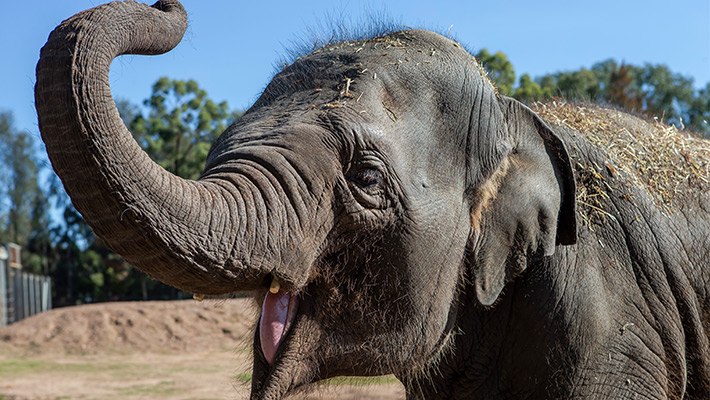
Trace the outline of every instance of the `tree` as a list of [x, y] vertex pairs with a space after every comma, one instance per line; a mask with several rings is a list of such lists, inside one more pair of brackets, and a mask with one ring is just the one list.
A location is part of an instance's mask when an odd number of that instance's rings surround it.
[[617, 72], [619, 68], [619, 64], [613, 59], [608, 59], [603, 61], [596, 63], [591, 67], [591, 71], [595, 74], [599, 83], [601, 89], [604, 94], [609, 88], [613, 74]]
[[639, 89], [634, 84], [634, 78], [632, 75], [633, 67], [623, 64], [610, 71], [605, 92], [605, 99], [610, 103], [632, 111], [643, 111], [645, 94], [639, 92]]
[[196, 179], [202, 171], [210, 146], [229, 124], [241, 114], [229, 111], [226, 101], [216, 103], [208, 98], [206, 91], [200, 88], [194, 80], [185, 81], [173, 80], [163, 77], [154, 84], [151, 97], [144, 102], [149, 111], [148, 115], [139, 114], [128, 124], [136, 139], [153, 159], [166, 169], [184, 178]]
[[600, 98], [602, 90], [599, 79], [594, 72], [585, 68], [583, 68], [577, 71], [557, 73], [556, 77], [557, 87], [563, 97], [573, 99], [581, 99], [591, 101], [595, 101]]
[[700, 133], [710, 133], [710, 82], [706, 86], [698, 91], [696, 96], [692, 100], [687, 114], [688, 118], [688, 127], [695, 132]]
[[540, 84], [543, 92], [543, 98], [550, 98], [554, 96], [558, 96], [560, 95], [555, 78], [551, 75], [547, 75], [535, 80]]
[[4, 172], [0, 178], [0, 200], [0, 243], [9, 241], [22, 245], [22, 257], [24, 268], [34, 273], [49, 273], [49, 265], [53, 255], [48, 211], [49, 203], [47, 194], [41, 190], [39, 183], [39, 168], [33, 139], [28, 132], [14, 128], [12, 112], [0, 112], [0, 165]]
[[537, 101], [542, 99], [545, 97], [544, 92], [542, 88], [537, 82], [533, 81], [528, 73], [521, 75], [518, 88], [516, 88], [514, 93], [514, 97], [522, 101]]
[[498, 52], [492, 55], [487, 49], [482, 49], [474, 56], [486, 70], [490, 79], [495, 83], [498, 90], [501, 94], [509, 96], [513, 94], [513, 86], [515, 83], [515, 72], [512, 63], [509, 62], [506, 55], [502, 52]]
[[13, 125], [13, 118], [11, 113], [3, 111], [0, 115], [0, 129], [1, 163], [5, 172], [2, 177], [2, 191], [5, 214], [5, 239], [25, 246], [32, 231], [32, 207], [42, 196], [38, 183], [38, 168], [34, 157], [35, 153], [31, 136], [26, 132], [16, 130]]
[[40, 190], [31, 205], [31, 231], [25, 248], [27, 252], [23, 264], [26, 268], [34, 273], [48, 275], [56, 259], [56, 255], [53, 242], [49, 212], [49, 202], [48, 195]]
[[526, 74], [521, 75], [518, 86], [513, 91], [515, 98], [524, 101], [533, 101], [553, 97], [608, 103], [627, 110], [663, 118], [665, 122], [674, 124], [679, 128], [687, 127], [697, 133], [710, 136], [710, 83], [696, 92], [693, 88], [693, 80], [680, 74], [674, 73], [665, 65], [646, 64], [642, 66], [618, 63], [611, 58], [593, 65], [591, 69], [582, 68], [578, 70], [553, 73], [532, 79]]
[[665, 119], [680, 126], [681, 119], [688, 121], [687, 109], [689, 109], [694, 97], [693, 83], [692, 79], [673, 72], [665, 65], [658, 65], [646, 64], [641, 68], [636, 80], [636, 84], [642, 91], [646, 92], [644, 103], [644, 110], [649, 113], [657, 115], [663, 115]]
[[485, 69], [489, 77], [496, 85], [500, 94], [512, 96], [523, 101], [536, 101], [553, 97], [606, 103], [618, 106], [631, 111], [662, 117], [666, 122], [674, 124], [680, 128], [687, 127], [701, 134], [710, 135], [710, 85], [695, 92], [692, 79], [673, 72], [666, 66], [649, 64], [638, 66], [616, 62], [612, 58], [595, 64], [590, 69], [582, 68], [578, 70], [553, 73], [532, 79], [529, 74], [522, 74], [515, 88], [515, 70], [503, 52], [492, 54], [486, 49], [482, 49], [475, 56]]

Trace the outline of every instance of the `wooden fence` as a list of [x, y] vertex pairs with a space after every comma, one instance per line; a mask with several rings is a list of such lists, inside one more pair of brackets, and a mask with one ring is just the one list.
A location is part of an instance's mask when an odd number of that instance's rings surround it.
[[51, 278], [47, 276], [42, 276], [28, 273], [12, 265], [6, 257], [0, 257], [0, 326], [5, 326], [44, 311], [50, 310], [52, 306], [51, 299]]

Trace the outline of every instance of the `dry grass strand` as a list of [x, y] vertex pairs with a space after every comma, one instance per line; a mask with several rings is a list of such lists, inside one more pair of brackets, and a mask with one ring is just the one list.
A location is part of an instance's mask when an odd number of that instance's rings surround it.
[[[658, 206], [667, 214], [708, 192], [710, 185], [710, 142], [692, 133], [678, 130], [657, 120], [647, 120], [613, 109], [591, 104], [579, 104], [556, 100], [544, 103], [538, 102], [529, 106], [548, 123], [564, 126], [582, 134], [596, 147], [604, 151], [609, 161], [604, 165], [581, 159], [574, 149], [569, 149], [574, 166], [578, 174], [578, 189], [577, 198], [582, 219], [588, 223], [593, 223], [596, 218], [605, 219], [612, 216], [602, 208], [603, 199], [612, 193], [614, 185], [605, 176], [613, 178], [621, 174], [631, 185], [645, 187]], [[634, 202], [630, 193], [615, 193], [620, 196], [628, 196], [627, 200]]]

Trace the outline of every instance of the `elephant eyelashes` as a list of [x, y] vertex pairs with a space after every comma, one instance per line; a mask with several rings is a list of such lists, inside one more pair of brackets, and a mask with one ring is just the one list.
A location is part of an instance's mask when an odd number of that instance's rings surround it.
[[368, 168], [364, 168], [357, 171], [351, 176], [348, 177], [348, 181], [364, 189], [373, 188], [377, 186], [381, 186], [383, 179], [381, 172], [379, 170]]
[[350, 188], [353, 195], [363, 207], [374, 209], [380, 209], [384, 207], [384, 177], [382, 173], [379, 169], [368, 167], [360, 167], [350, 171], [346, 176]]

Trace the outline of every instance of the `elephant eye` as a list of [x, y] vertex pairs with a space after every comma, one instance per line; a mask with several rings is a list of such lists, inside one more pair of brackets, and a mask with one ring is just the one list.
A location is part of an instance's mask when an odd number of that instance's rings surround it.
[[370, 168], [364, 168], [358, 170], [348, 177], [348, 181], [364, 189], [370, 189], [378, 186], [382, 184], [383, 180], [382, 174], [379, 170]]
[[370, 162], [361, 162], [354, 165], [349, 169], [345, 175], [350, 191], [355, 199], [364, 207], [370, 209], [383, 209], [387, 207], [386, 197], [385, 194], [386, 190], [387, 178], [382, 169]]

